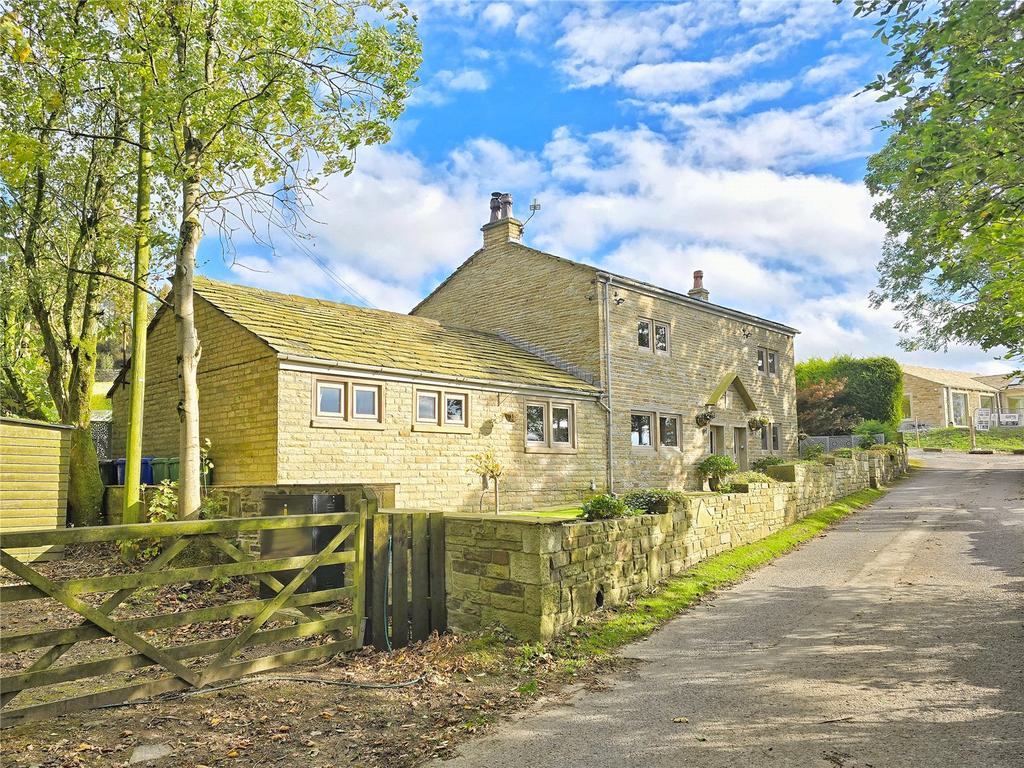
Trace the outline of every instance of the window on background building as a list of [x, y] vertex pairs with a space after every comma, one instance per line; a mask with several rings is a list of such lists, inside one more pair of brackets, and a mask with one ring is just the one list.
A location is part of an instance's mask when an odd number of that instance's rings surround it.
[[345, 391], [345, 385], [340, 383], [317, 382], [317, 397], [316, 416], [344, 417]]
[[952, 421], [955, 426], [967, 426], [968, 397], [966, 392], [953, 392], [951, 396], [952, 406]]
[[431, 423], [437, 423], [438, 415], [438, 404], [439, 396], [437, 392], [417, 392], [417, 405], [416, 418], [418, 422]]
[[902, 412], [902, 419], [914, 419], [911, 396], [909, 395], [904, 395], [901, 408]]
[[652, 418], [651, 414], [637, 414], [631, 414], [631, 444], [636, 447], [650, 447], [653, 445], [651, 432], [652, 422]]
[[771, 424], [771, 436], [772, 450], [776, 451], [780, 450], [780, 427], [776, 424]]
[[990, 395], [980, 395], [980, 407], [984, 409], [994, 410], [994, 397]]
[[644, 319], [639, 319], [637, 326], [637, 346], [642, 349], [651, 350], [651, 332], [652, 324], [650, 320]]
[[1009, 413], [1020, 413], [1024, 412], [1024, 397], [1007, 397], [1007, 408]]
[[674, 416], [659, 416], [659, 444], [664, 447], [679, 448], [679, 441], [678, 418]]
[[656, 353], [669, 353], [669, 328], [668, 324], [655, 322], [654, 327], [654, 336], [655, 346], [654, 348]]

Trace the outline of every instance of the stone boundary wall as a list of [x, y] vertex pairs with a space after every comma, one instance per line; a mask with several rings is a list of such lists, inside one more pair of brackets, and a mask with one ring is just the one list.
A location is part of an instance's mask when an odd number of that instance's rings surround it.
[[472, 631], [498, 623], [523, 640], [549, 640], [598, 608], [621, 603], [702, 560], [738, 546], [754, 542], [859, 489], [881, 486], [906, 471], [906, 452], [898, 459], [866, 452], [850, 458], [830, 458], [823, 464], [801, 463], [771, 467], [777, 483], [754, 483], [735, 493], [691, 493], [663, 513], [597, 522], [563, 522], [516, 516], [446, 515], [446, 568], [449, 626], [458, 631]]

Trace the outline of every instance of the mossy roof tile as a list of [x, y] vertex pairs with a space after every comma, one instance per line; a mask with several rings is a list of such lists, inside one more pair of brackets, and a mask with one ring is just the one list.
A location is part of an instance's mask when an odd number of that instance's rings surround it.
[[574, 390], [595, 395], [597, 388], [541, 358], [495, 335], [444, 325], [431, 319], [270, 291], [196, 277], [195, 292], [281, 354], [312, 358], [329, 362], [416, 372], [447, 378]]

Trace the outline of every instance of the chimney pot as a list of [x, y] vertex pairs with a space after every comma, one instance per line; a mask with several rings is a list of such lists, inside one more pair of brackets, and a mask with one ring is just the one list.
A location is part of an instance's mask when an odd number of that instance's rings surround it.
[[512, 216], [512, 209], [513, 199], [510, 193], [493, 192], [489, 201], [490, 218], [488, 223], [481, 228], [484, 235], [483, 239], [485, 248], [496, 246], [509, 242], [519, 242], [522, 236], [523, 224]]
[[693, 287], [687, 294], [692, 298], [702, 301], [709, 301], [709, 291], [703, 287], [703, 270], [696, 270], [693, 274]]

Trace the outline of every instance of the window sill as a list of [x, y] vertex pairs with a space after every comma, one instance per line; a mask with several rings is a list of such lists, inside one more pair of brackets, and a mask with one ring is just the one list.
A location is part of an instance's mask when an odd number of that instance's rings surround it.
[[530, 445], [525, 445], [525, 453], [558, 454], [576, 454], [578, 450], [575, 446], [566, 446]]
[[385, 429], [385, 425], [377, 421], [362, 421], [326, 418], [313, 418], [310, 422], [310, 426], [314, 428], [350, 429], [359, 430], [382, 431]]
[[412, 426], [412, 431], [426, 433], [470, 434], [473, 431], [469, 428], [464, 426], [450, 425], [442, 425], [422, 423], [414, 423]]

